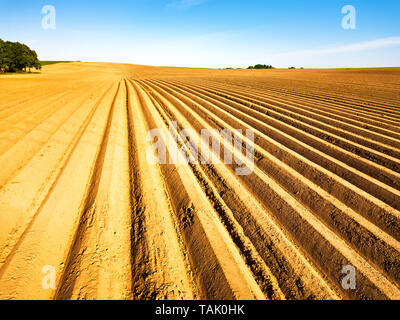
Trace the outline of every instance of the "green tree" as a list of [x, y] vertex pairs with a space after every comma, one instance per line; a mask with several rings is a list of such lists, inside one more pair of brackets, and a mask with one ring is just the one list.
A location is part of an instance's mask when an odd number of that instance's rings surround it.
[[41, 69], [41, 65], [38, 59], [36, 52], [30, 49], [27, 45], [16, 42], [5, 42], [0, 39], [0, 72], [15, 72], [26, 71], [28, 67], [30, 71], [30, 68]]
[[6, 68], [5, 59], [6, 49], [4, 41], [0, 39], [0, 72], [4, 73]]
[[273, 69], [273, 66], [272, 65], [258, 64], [257, 65], [248, 67], [248, 69]]

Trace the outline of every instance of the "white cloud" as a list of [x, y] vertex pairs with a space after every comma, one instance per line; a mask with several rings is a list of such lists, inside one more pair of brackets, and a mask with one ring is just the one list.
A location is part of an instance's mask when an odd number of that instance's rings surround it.
[[181, 9], [183, 9], [199, 5], [205, 2], [207, 0], [181, 0], [177, 1], [171, 2], [167, 4], [167, 7]]
[[324, 49], [308, 50], [292, 52], [280, 54], [276, 56], [282, 57], [295, 56], [299, 57], [300, 56], [308, 56], [323, 55], [343, 53], [362, 51], [383, 48], [396, 46], [400, 46], [400, 37], [390, 37], [386, 38], [378, 39], [375, 40], [346, 45]]

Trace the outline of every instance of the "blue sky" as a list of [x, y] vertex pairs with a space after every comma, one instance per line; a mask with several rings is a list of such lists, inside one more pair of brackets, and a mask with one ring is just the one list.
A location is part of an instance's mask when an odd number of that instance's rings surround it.
[[[302, 0], [250, 0], [246, 1], [226, 0], [73, 0], [0, 0], [2, 15], [0, 21], [0, 39], [24, 42], [37, 51], [41, 60], [72, 60], [122, 62], [151, 65], [206, 67], [244, 67], [258, 63], [272, 64], [277, 67], [371, 67], [400, 66], [400, 0]], [[56, 30], [46, 30], [42, 29], [42, 8], [46, 5], [53, 5], [56, 10]], [[346, 5], [352, 5], [356, 10], [356, 30], [346, 30], [342, 28], [342, 8]]]

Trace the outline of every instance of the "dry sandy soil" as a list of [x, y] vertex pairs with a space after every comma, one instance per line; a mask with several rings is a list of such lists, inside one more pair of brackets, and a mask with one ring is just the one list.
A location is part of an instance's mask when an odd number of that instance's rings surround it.
[[[112, 64], [72, 63], [46, 66], [41, 74], [0, 76], [0, 299], [400, 299], [400, 70], [205, 70], [149, 67]], [[146, 160], [146, 151], [152, 143], [146, 137], [149, 129], [158, 128], [168, 135], [168, 122], [175, 119], [181, 129], [253, 129], [255, 134], [255, 171], [249, 176], [236, 176], [234, 165], [153, 165]], [[348, 290], [342, 288], [343, 266], [352, 265], [356, 271], [356, 288]], [[47, 265], [55, 268], [55, 287], [47, 291], [43, 284]]]

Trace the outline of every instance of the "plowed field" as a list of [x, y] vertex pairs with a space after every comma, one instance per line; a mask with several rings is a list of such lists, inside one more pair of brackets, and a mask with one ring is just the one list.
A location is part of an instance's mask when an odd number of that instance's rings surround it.
[[[70, 63], [46, 66], [41, 74], [0, 76], [0, 299], [400, 299], [400, 70], [203, 70], [92, 63]], [[147, 133], [156, 127], [167, 136], [191, 129], [200, 134], [201, 129], [253, 130], [255, 138], [255, 165], [252, 174], [240, 176], [235, 173], [235, 164], [151, 164], [145, 156], [153, 143]], [[356, 272], [355, 287], [348, 289], [343, 284], [345, 266], [352, 266]], [[54, 288], [45, 288], [46, 266], [55, 270]], [[191, 153], [180, 137], [176, 143], [182, 147], [179, 158]], [[170, 121], [176, 121], [176, 133], [169, 127]]]

